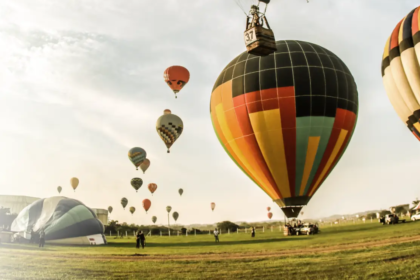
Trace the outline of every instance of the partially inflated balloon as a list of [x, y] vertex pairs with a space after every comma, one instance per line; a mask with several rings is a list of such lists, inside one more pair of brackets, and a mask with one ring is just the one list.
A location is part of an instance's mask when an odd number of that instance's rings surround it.
[[136, 166], [136, 170], [138, 170], [138, 168], [141, 164], [146, 158], [147, 155], [145, 150], [139, 147], [135, 147], [131, 149], [130, 149], [128, 153], [128, 157], [132, 163]]
[[270, 211], [268, 214], [268, 218], [271, 219], [273, 215]]
[[157, 220], [157, 217], [155, 216], [152, 217], [152, 221], [154, 224]]
[[156, 190], [157, 188], [157, 184], [153, 183], [150, 183], [148, 186], [149, 191], [153, 194]]
[[267, 211], [270, 211], [271, 209], [271, 207], [267, 207]]
[[62, 190], [62, 188], [63, 187], [59, 186], [58, 185], [57, 190], [60, 194]]
[[142, 202], [144, 210], [145, 208], [146, 214], [148, 210], [149, 210], [151, 206], [151, 201], [149, 199], [144, 199]]
[[173, 212], [172, 217], [173, 215], [173, 217], [176, 222], [179, 216], [178, 212]]
[[130, 212], [132, 215], [135, 211], [136, 210], [135, 207], [130, 207], [129, 212], [130, 210]]
[[181, 197], [183, 193], [183, 189], [182, 188], [178, 190], [178, 191]]
[[183, 123], [181, 119], [176, 115], [172, 114], [170, 111], [168, 112], [165, 110], [164, 114], [157, 120], [156, 125], [156, 130], [161, 138], [165, 144], [167, 148], [167, 152], [170, 153], [170, 148], [180, 136], [183, 130]]
[[113, 207], [111, 206], [108, 207], [108, 212], [111, 213], [112, 213], [113, 209]]
[[190, 76], [190, 75], [189, 71], [185, 68], [181, 66], [172, 66], [168, 68], [167, 68], [164, 73], [164, 80], [173, 91], [175, 93], [175, 97], [177, 98], [176, 94], [188, 83]]
[[73, 189], [75, 191], [79, 184], [79, 179], [75, 177], [71, 178], [70, 182]]
[[215, 208], [216, 206], [216, 205], [213, 201], [211, 204], [211, 209], [213, 212]]
[[126, 205], [127, 207], [128, 201], [126, 198], [122, 198], [121, 200], [121, 204], [125, 210]]
[[306, 205], [333, 169], [343, 154], [352, 136], [356, 123], [358, 108], [358, 93], [353, 77], [344, 63], [333, 53], [317, 45], [300, 41], [278, 41], [276, 54], [263, 57], [255, 56], [244, 52], [227, 65], [215, 83], [211, 97], [210, 109], [213, 126], [220, 143], [235, 163], [264, 191], [280, 206], [287, 217], [297, 217], [303, 205]]
[[172, 207], [171, 206], [167, 206], [166, 209], [168, 213], [172, 210]]
[[145, 171], [149, 168], [150, 164], [150, 160], [146, 158], [140, 165], [141, 170], [142, 168], [143, 173], [145, 173]]
[[383, 82], [389, 99], [396, 112], [400, 118], [407, 126], [413, 135], [420, 141], [420, 63], [419, 59], [420, 55], [420, 31], [420, 23], [419, 19], [420, 11], [420, 6], [410, 12], [403, 20], [398, 23], [391, 35], [386, 42], [382, 63], [382, 70]]
[[132, 188], [133, 187], [136, 191], [137, 192], [139, 190], [143, 183], [143, 180], [140, 178], [133, 178], [131, 181]]

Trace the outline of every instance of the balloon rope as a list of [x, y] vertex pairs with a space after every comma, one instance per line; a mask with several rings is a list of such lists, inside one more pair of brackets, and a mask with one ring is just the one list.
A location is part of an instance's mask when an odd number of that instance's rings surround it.
[[246, 16], [248, 16], [248, 15], [243, 8], [239, 3], [238, 1], [240, 0], [235, 0], [236, 5], [243, 11]]

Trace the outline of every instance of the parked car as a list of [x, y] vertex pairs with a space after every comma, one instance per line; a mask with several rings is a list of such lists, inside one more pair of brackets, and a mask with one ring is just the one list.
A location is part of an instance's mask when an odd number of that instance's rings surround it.
[[297, 235], [302, 234], [310, 235], [311, 234], [317, 234], [319, 231], [318, 226], [313, 224], [305, 223], [304, 225], [298, 228]]
[[420, 213], [416, 213], [418, 214], [414, 214], [411, 216], [411, 220], [413, 221], [420, 220]]

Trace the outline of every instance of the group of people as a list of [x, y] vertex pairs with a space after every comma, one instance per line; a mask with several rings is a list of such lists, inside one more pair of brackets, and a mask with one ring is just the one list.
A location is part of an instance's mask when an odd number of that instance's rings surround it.
[[145, 244], [145, 236], [143, 232], [139, 230], [136, 235], [136, 248], [139, 249], [141, 244], [141, 246], [144, 250]]

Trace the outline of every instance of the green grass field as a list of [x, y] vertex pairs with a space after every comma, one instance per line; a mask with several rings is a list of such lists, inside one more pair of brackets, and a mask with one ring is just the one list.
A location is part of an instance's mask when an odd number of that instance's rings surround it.
[[285, 237], [278, 231], [257, 232], [256, 238], [251, 238], [250, 234], [240, 233], [222, 234], [219, 243], [215, 245], [213, 236], [207, 234], [194, 236], [148, 237], [146, 249], [136, 249], [134, 238], [117, 239], [109, 236], [107, 246], [78, 247], [72, 246], [48, 246], [40, 250], [36, 245], [0, 244], [0, 279], [420, 279], [420, 222], [386, 226], [368, 222], [366, 224], [346, 225], [322, 227], [319, 235]]

